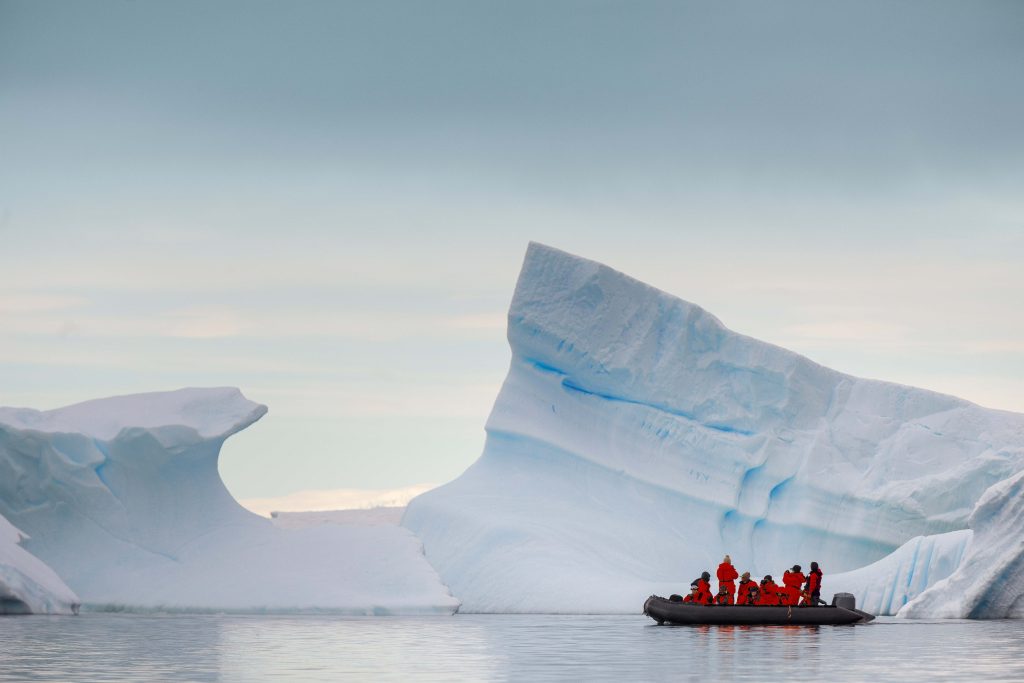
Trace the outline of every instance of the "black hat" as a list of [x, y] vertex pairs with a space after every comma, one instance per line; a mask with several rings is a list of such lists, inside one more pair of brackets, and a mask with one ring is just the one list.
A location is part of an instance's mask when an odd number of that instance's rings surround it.
[[706, 571], [702, 573], [701, 578], [708, 580], [710, 579], [710, 576], [709, 572]]
[[693, 588], [697, 588], [698, 586], [698, 581], [700, 580], [695, 580], [691, 582], [691, 587]]
[[818, 570], [818, 563], [816, 562], [811, 562], [811, 570]]
[[765, 575], [761, 582], [763, 584], [769, 581], [773, 581], [773, 579], [771, 575]]
[[801, 570], [801, 569], [800, 565], [794, 565], [792, 571], [795, 572], [800, 572]]

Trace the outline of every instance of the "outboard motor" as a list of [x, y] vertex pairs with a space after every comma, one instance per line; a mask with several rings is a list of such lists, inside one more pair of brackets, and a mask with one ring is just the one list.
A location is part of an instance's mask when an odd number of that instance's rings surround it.
[[856, 603], [855, 596], [850, 593], [841, 592], [833, 595], [832, 606], [850, 610], [856, 610]]

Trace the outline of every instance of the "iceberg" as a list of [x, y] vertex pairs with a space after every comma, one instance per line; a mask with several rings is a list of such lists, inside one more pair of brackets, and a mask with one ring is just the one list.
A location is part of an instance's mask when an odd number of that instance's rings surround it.
[[[458, 605], [425, 559], [418, 538], [399, 526], [327, 526], [293, 530], [276, 528], [272, 522], [241, 508], [225, 487], [216, 468], [221, 445], [229, 437], [265, 415], [266, 407], [248, 400], [234, 387], [171, 391], [101, 399], [50, 411], [0, 407], [0, 515], [29, 536], [22, 545], [59, 575], [90, 609], [128, 609], [262, 611], [316, 610], [359, 614], [452, 613]], [[0, 557], [1, 567], [12, 544], [4, 543]]]
[[52, 569], [19, 546], [28, 537], [0, 515], [0, 614], [73, 614], [78, 612], [80, 600], [63, 582]]
[[890, 615], [898, 614], [903, 607], [934, 584], [950, 576], [960, 564], [974, 533], [969, 529], [930, 536], [918, 536], [908, 541], [895, 551], [874, 563], [855, 570], [827, 577], [824, 585], [829, 593], [846, 592], [856, 595], [858, 608], [873, 614]]
[[411, 500], [401, 523], [421, 538], [427, 557], [467, 612], [634, 612], [647, 594], [681, 592], [703, 569], [713, 570], [727, 552], [741, 571], [778, 574], [795, 563], [819, 562], [826, 572], [824, 592], [850, 588], [862, 604], [885, 615], [998, 617], [1019, 614], [1024, 584], [1021, 472], [1024, 468], [1024, 415], [984, 408], [950, 395], [842, 374], [782, 348], [730, 331], [710, 313], [600, 264], [536, 243], [529, 246], [508, 314], [511, 366], [486, 425], [487, 438], [482, 455], [460, 478]]
[[916, 597], [898, 612], [900, 616], [922, 618], [1024, 618], [1024, 471], [989, 488], [975, 506], [969, 519], [972, 535], [963, 559], [950, 575]]

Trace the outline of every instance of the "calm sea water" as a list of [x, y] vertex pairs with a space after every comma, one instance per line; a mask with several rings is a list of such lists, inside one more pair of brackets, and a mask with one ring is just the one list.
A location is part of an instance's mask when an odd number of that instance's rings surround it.
[[658, 627], [645, 617], [457, 615], [452, 617], [380, 617], [185, 615], [84, 614], [78, 617], [0, 617], [0, 681], [192, 681], [485, 680], [548, 681], [552, 680], [847, 681], [944, 681], [957, 680], [1024, 681], [1024, 623], [1017, 621], [969, 622], [913, 622], [881, 619], [867, 625], [836, 627]]

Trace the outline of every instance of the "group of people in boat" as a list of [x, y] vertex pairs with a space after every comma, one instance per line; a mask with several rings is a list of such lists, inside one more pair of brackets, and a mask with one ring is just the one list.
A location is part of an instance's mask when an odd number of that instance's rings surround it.
[[682, 598], [682, 602], [710, 605], [727, 605], [812, 606], [820, 603], [822, 572], [817, 562], [811, 562], [810, 571], [805, 575], [798, 564], [783, 572], [782, 585], [777, 585], [771, 575], [764, 576], [759, 583], [751, 578], [750, 572], [738, 573], [732, 564], [730, 556], [726, 555], [717, 570], [718, 592], [712, 594], [710, 573], [706, 571], [697, 579], [692, 582], [690, 594]]

